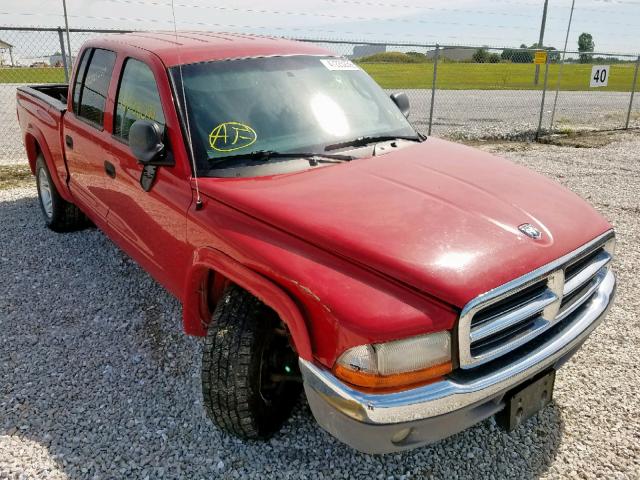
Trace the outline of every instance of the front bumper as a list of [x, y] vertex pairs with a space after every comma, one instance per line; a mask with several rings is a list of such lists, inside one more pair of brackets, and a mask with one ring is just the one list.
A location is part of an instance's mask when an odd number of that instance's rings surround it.
[[354, 389], [339, 380], [328, 371], [302, 359], [300, 363], [306, 395], [315, 418], [322, 427], [334, 436], [357, 450], [367, 453], [388, 453], [413, 448], [440, 440], [465, 429], [493, 415], [504, 407], [503, 397], [509, 391], [546, 370], [559, 367], [571, 357], [608, 312], [615, 293], [616, 281], [613, 273], [610, 269], [594, 296], [555, 330], [547, 335], [532, 349], [512, 355], [476, 370], [459, 372], [450, 375], [444, 380], [406, 391], [384, 394], [365, 393]]

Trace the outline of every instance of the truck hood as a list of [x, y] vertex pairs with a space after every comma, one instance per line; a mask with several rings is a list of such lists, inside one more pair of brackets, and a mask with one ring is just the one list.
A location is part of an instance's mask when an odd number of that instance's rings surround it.
[[[201, 179], [200, 186], [204, 194], [322, 248], [458, 307], [462, 307], [472, 298], [552, 261], [584, 244], [612, 227], [582, 199], [554, 181], [496, 156], [455, 143], [430, 138], [424, 142], [379, 156], [297, 173], [267, 177], [235, 179]], [[528, 222], [543, 233], [539, 240], [530, 239], [517, 228]]]

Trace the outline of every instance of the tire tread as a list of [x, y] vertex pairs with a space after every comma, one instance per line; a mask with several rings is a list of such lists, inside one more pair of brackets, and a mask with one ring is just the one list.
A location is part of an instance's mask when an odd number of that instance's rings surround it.
[[[205, 342], [202, 363], [202, 387], [205, 409], [210, 419], [222, 429], [238, 437], [245, 439], [266, 439], [274, 433], [274, 425], [265, 425], [257, 412], [256, 399], [260, 396], [256, 373], [256, 353], [264, 331], [271, 325], [269, 321], [275, 314], [253, 295], [237, 286], [231, 285], [217, 304]], [[288, 406], [277, 405], [277, 415], [286, 418], [290, 414], [289, 402], [282, 402]]]

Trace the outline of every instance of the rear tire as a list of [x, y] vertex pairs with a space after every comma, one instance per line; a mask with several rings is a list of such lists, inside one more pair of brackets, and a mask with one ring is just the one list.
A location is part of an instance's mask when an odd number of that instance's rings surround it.
[[244, 439], [267, 439], [280, 429], [289, 416], [300, 396], [301, 389], [296, 353], [290, 348], [288, 336], [277, 315], [254, 296], [237, 286], [233, 285], [228, 288], [216, 307], [206, 339], [202, 362], [202, 384], [204, 404], [208, 415], [215, 424], [227, 432]]
[[88, 223], [86, 218], [79, 208], [73, 204], [68, 202], [61, 197], [54, 184], [43, 157], [40, 153], [36, 162], [35, 174], [38, 192], [39, 202], [47, 227], [56, 232], [62, 232], [76, 230], [85, 227]]

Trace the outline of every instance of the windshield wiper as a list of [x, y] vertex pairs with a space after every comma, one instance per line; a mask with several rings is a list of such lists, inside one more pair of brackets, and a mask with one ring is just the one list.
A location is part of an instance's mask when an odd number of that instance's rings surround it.
[[319, 163], [339, 163], [352, 160], [356, 157], [348, 155], [332, 154], [309, 152], [280, 152], [269, 150], [259, 150], [246, 153], [226, 156], [215, 159], [211, 159], [214, 165], [226, 162], [230, 160], [245, 160], [268, 161], [272, 159], [285, 159], [289, 158], [294, 159], [298, 158], [305, 159], [313, 166]]
[[335, 150], [346, 147], [352, 147], [365, 146], [369, 144], [394, 140], [406, 140], [419, 142], [423, 140], [421, 136], [418, 135], [414, 136], [399, 136], [385, 135], [383, 136], [362, 136], [355, 139], [328, 145], [325, 147], [325, 151]]

